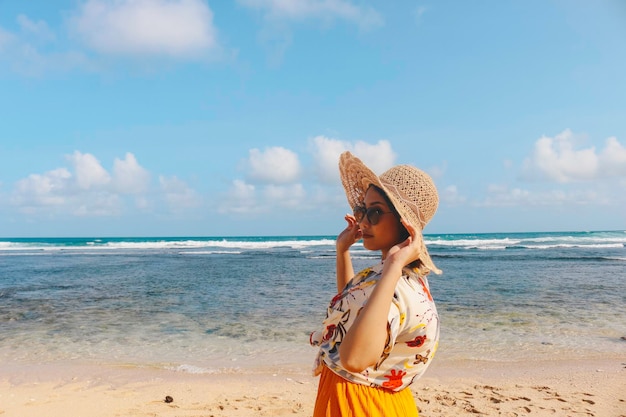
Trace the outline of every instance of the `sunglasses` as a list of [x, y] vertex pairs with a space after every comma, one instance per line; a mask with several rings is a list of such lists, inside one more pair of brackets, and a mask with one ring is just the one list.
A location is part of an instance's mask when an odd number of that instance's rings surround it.
[[381, 209], [377, 207], [372, 207], [366, 208], [361, 205], [356, 205], [353, 211], [354, 216], [359, 224], [365, 217], [371, 225], [375, 225], [379, 223], [381, 215], [388, 214], [394, 213], [390, 211], [386, 212]]

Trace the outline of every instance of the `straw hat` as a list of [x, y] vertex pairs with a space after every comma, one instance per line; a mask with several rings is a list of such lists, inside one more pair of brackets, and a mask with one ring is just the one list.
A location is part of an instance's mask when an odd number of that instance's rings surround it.
[[367, 189], [373, 184], [382, 189], [386, 194], [403, 221], [412, 225], [416, 230], [416, 237], [419, 241], [421, 253], [419, 258], [424, 266], [437, 274], [441, 274], [441, 270], [436, 267], [429, 255], [423, 239], [422, 230], [435, 214], [438, 206], [438, 194], [434, 183], [428, 174], [410, 165], [400, 165], [392, 167], [379, 177], [350, 152], [345, 152], [340, 156], [339, 165], [341, 180], [344, 187], [349, 204], [353, 208], [363, 203]]

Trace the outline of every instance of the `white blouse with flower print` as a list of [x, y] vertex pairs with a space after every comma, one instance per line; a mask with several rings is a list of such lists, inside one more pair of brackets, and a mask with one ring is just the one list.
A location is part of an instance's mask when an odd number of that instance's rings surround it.
[[439, 320], [435, 305], [429, 290], [427, 278], [419, 275], [419, 270], [404, 268], [403, 275], [397, 284], [388, 316], [387, 334], [387, 342], [380, 358], [376, 365], [367, 368], [359, 373], [349, 372], [342, 367], [339, 357], [339, 347], [344, 336], [353, 323], [360, 309], [365, 305], [382, 274], [382, 263], [358, 273], [331, 301], [322, 328], [310, 335], [310, 345], [319, 346], [319, 352], [315, 361], [314, 374], [318, 375], [324, 365], [340, 376], [351, 382], [395, 391], [399, 391], [409, 386], [413, 381], [421, 376], [429, 365], [437, 349], [439, 337]]

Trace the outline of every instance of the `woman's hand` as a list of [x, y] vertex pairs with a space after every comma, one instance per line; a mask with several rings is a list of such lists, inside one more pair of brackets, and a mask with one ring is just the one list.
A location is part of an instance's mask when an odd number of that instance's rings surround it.
[[400, 266], [401, 268], [419, 259], [421, 252], [420, 243], [418, 239], [416, 239], [416, 229], [408, 223], [402, 221], [403, 225], [409, 233], [409, 236], [406, 240], [395, 245], [389, 250], [385, 264], [391, 263]]
[[354, 216], [346, 214], [345, 219], [349, 225], [338, 235], [336, 242], [336, 267], [337, 291], [340, 292], [354, 275], [354, 272], [349, 250], [354, 243], [362, 237], [362, 234], [359, 225]]
[[353, 215], [346, 214], [344, 218], [348, 224], [346, 228], [338, 235], [336, 242], [336, 249], [338, 253], [344, 253], [348, 251], [350, 247], [360, 239], [361, 239], [362, 235], [359, 225], [356, 219]]

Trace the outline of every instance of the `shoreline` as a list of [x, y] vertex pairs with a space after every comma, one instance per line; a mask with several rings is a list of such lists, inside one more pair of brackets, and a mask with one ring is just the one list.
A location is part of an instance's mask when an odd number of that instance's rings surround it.
[[[248, 372], [200, 374], [118, 364], [85, 364], [67, 362], [44, 364], [0, 364], [0, 417], [64, 417], [68, 415], [96, 417], [193, 416], [198, 417], [309, 416], [312, 412], [318, 380], [311, 375], [307, 366], [273, 372], [269, 369], [258, 368]], [[434, 361], [423, 377], [411, 386], [421, 417], [550, 415], [563, 416], [626, 417], [626, 358], [549, 360], [514, 362], [447, 360]], [[172, 403], [165, 402], [166, 395], [172, 397]]]

